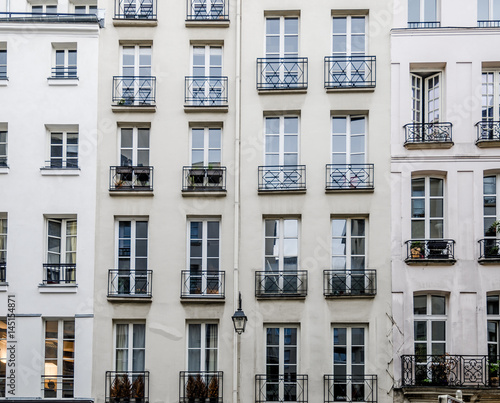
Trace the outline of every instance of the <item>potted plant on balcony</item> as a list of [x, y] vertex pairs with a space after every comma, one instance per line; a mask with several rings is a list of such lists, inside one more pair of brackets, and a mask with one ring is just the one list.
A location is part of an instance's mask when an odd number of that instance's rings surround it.
[[217, 377], [214, 375], [211, 379], [211, 380], [208, 387], [208, 396], [210, 403], [216, 403], [218, 399], [219, 395], [218, 394], [218, 386], [219, 388]]
[[496, 362], [491, 362], [489, 363], [490, 381], [490, 386], [495, 387], [499, 387], [499, 375], [498, 371], [500, 366], [498, 361]]
[[198, 374], [196, 379], [195, 382], [195, 399], [198, 399], [199, 402], [204, 402], [207, 397], [208, 392], [207, 387], [205, 383], [200, 374]]
[[410, 251], [412, 260], [413, 259], [419, 259], [423, 258], [423, 252], [422, 254], [423, 247], [422, 242], [418, 241], [413, 241], [412, 243], [411, 241]]
[[195, 380], [193, 376], [189, 375], [188, 380], [186, 384], [186, 397], [189, 403], [194, 403], [195, 399], [196, 391], [195, 384]]
[[444, 355], [436, 358], [432, 363], [430, 367], [432, 376], [432, 384], [438, 386], [448, 386], [449, 376], [451, 373], [453, 363], [451, 362], [452, 358], [447, 353]]
[[132, 396], [135, 400], [136, 403], [140, 403], [144, 402], [144, 391], [145, 387], [143, 377], [142, 375], [139, 375], [134, 381], [132, 385]]
[[500, 228], [500, 222], [499, 220], [495, 220], [485, 232], [485, 235], [488, 236], [496, 236], [497, 233]]
[[110, 395], [112, 402], [116, 403], [125, 402], [129, 402], [130, 398], [132, 385], [131, 384], [127, 374], [121, 375], [116, 374], [111, 387]]

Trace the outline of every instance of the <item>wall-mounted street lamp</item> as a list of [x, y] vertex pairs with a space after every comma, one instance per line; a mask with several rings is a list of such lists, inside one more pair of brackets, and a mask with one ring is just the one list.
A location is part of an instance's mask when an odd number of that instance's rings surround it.
[[233, 322], [234, 326], [236, 332], [240, 335], [245, 331], [246, 324], [248, 319], [244, 313], [241, 308], [241, 291], [239, 294], [239, 306], [232, 317]]

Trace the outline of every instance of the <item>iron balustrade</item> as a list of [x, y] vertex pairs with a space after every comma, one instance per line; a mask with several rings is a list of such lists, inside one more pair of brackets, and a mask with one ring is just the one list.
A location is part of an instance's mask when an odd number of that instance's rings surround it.
[[74, 158], [69, 158], [65, 159], [53, 158], [49, 161], [45, 161], [45, 164], [44, 169], [79, 169], [78, 162], [78, 157]]
[[153, 191], [153, 166], [112, 166], [110, 169], [110, 174], [109, 191]]
[[185, 104], [189, 106], [227, 106], [228, 102], [228, 78], [225, 76], [187, 76], [185, 79]]
[[403, 387], [449, 386], [454, 387], [460, 386], [469, 387], [486, 387], [491, 386], [490, 381], [489, 366], [497, 362], [496, 358], [490, 362], [488, 356], [484, 355], [401, 355], [401, 365], [402, 371], [401, 382]]
[[375, 403], [378, 401], [377, 375], [352, 375], [324, 375], [324, 403], [345, 402], [352, 402]]
[[307, 294], [308, 271], [304, 270], [298, 270], [294, 271], [257, 271], [255, 278], [255, 293], [256, 297], [281, 297], [285, 298], [290, 297], [305, 297]]
[[0, 262], [0, 283], [5, 283], [6, 281], [6, 262]]
[[282, 58], [276, 57], [257, 58], [257, 90], [294, 90], [307, 89], [308, 85], [308, 58], [304, 57], [286, 57]]
[[8, 167], [7, 158], [8, 157], [0, 157], [0, 167]]
[[370, 190], [374, 189], [374, 164], [326, 164], [326, 190]]
[[225, 271], [211, 270], [206, 271], [206, 270], [201, 271], [193, 270], [183, 270], [181, 273], [181, 298], [200, 298], [221, 299], [225, 299]]
[[113, 90], [112, 101], [115, 105], [124, 106], [150, 106], [155, 104], [156, 100], [156, 76], [113, 76]]
[[475, 124], [477, 131], [477, 142], [486, 141], [500, 141], [500, 121], [481, 121]]
[[179, 375], [179, 403], [194, 403], [195, 401], [199, 403], [223, 403], [223, 371], [181, 371]]
[[110, 269], [108, 273], [108, 297], [125, 297], [152, 298], [152, 277], [153, 273], [152, 270], [128, 269]]
[[282, 165], [280, 166], [258, 166], [258, 191], [271, 191], [294, 190], [306, 190], [306, 165]]
[[193, 21], [209, 21], [218, 20], [229, 21], [229, 7], [228, 0], [187, 0], [186, 3], [187, 7], [186, 16], [186, 20]]
[[404, 125], [405, 131], [405, 144], [414, 144], [437, 143], [447, 143], [452, 142], [452, 123], [448, 122], [437, 122], [435, 123], [411, 123]]
[[43, 269], [44, 273], [43, 278], [43, 285], [58, 284], [76, 284], [76, 264], [58, 263], [47, 263], [43, 265]]
[[328, 297], [343, 296], [349, 297], [352, 296], [376, 296], [377, 286], [376, 270], [324, 270], [323, 275], [323, 294]]
[[439, 28], [441, 25], [440, 21], [424, 21], [420, 22], [408, 22], [408, 28]]
[[56, 66], [51, 69], [51, 77], [49, 78], [56, 79], [77, 79], [77, 66]]
[[40, 13], [34, 12], [30, 13], [26, 12], [0, 12], [0, 22], [51, 22], [59, 23], [57, 22], [68, 23], [99, 23], [99, 19], [97, 15], [93, 14], [81, 14], [59, 13]]
[[416, 261], [437, 260], [444, 261], [449, 260], [454, 261], [454, 249], [455, 241], [447, 239], [413, 239], [405, 242], [407, 249], [407, 256], [406, 261]]
[[278, 402], [285, 402], [308, 403], [308, 375], [291, 373], [286, 374], [278, 374], [274, 375], [258, 374], [255, 377], [255, 398], [256, 403]]
[[500, 20], [478, 20], [477, 23], [479, 28], [492, 27], [496, 27], [494, 28], [500, 27]]
[[485, 238], [487, 239], [482, 239], [478, 241], [480, 246], [480, 253], [479, 260], [500, 260], [500, 239], [490, 238]]
[[106, 371], [105, 390], [105, 403], [117, 403], [121, 402], [138, 403], [149, 403], [149, 371], [130, 371], [126, 372], [114, 371]]
[[157, 20], [157, 0], [115, 0], [115, 4], [114, 19], [152, 20]]
[[41, 389], [43, 393], [43, 398], [74, 398], [74, 375], [41, 375]]
[[205, 166], [183, 166], [183, 174], [182, 191], [226, 191], [226, 167], [218, 166], [219, 167]]
[[324, 85], [326, 89], [353, 88], [374, 88], [376, 85], [376, 56], [367, 56], [362, 55], [358, 56], [328, 56], [324, 58]]

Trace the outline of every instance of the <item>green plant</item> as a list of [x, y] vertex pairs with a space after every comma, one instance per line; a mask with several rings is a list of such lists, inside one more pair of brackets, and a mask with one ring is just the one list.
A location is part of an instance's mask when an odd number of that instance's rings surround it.
[[500, 222], [499, 220], [495, 220], [486, 231], [488, 235], [496, 235], [500, 229]]
[[426, 384], [430, 384], [433, 382], [428, 378], [426, 378], [422, 380], [422, 383]]
[[489, 365], [489, 371], [491, 375], [495, 375], [498, 376], [498, 372], [500, 365], [500, 361], [495, 361], [497, 362], [490, 362]]

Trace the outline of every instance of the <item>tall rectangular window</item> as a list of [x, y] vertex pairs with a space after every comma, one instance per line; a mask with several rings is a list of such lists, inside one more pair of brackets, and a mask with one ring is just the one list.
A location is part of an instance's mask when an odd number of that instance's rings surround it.
[[150, 128], [139, 128], [135, 127], [133, 128], [121, 128], [120, 133], [120, 165], [125, 166], [146, 167], [150, 165], [149, 157], [150, 153]]
[[73, 169], [78, 168], [78, 132], [73, 132], [64, 131], [62, 132], [50, 132], [50, 168], [63, 169]]
[[2, 167], [6, 167], [8, 166], [7, 162], [8, 152], [7, 145], [8, 147], [8, 134], [7, 130], [4, 130], [0, 129], [0, 168]]
[[223, 96], [224, 87], [222, 79], [222, 46], [207, 46], [192, 46], [192, 85], [190, 89], [192, 96], [195, 105], [206, 106], [221, 105]]
[[412, 104], [412, 123], [436, 123], [440, 122], [441, 114], [441, 73], [433, 73], [430, 75], [424, 75], [411, 73]]
[[265, 117], [265, 166], [294, 166], [298, 165], [299, 159], [299, 116], [282, 116], [278, 117]]
[[332, 152], [331, 156], [332, 164], [348, 165], [351, 164], [365, 164], [366, 132], [366, 117], [362, 116], [332, 116]]
[[75, 355], [75, 320], [45, 320], [45, 343], [43, 387], [44, 387], [44, 398], [74, 398], [74, 377]]
[[500, 322], [499, 299], [499, 294], [495, 295], [487, 295], [487, 337], [488, 357], [491, 362], [497, 362], [500, 358], [500, 350], [499, 327]]
[[443, 356], [446, 352], [446, 297], [442, 296], [441, 295], [415, 295], [413, 299], [414, 317], [414, 347], [417, 363], [426, 363], [427, 359], [427, 355]]
[[191, 128], [191, 166], [198, 166], [219, 167], [221, 164], [221, 135], [222, 131], [221, 128]]
[[425, 177], [412, 179], [411, 202], [411, 235], [412, 239], [421, 239], [432, 238], [442, 239], [444, 236], [444, 180], [439, 178]]
[[0, 43], [0, 80], [4, 80], [7, 79], [7, 54], [6, 43]]
[[212, 372], [218, 370], [218, 324], [214, 323], [190, 323], [188, 326], [188, 371], [193, 372], [204, 372], [208, 371]]
[[500, 121], [500, 71], [491, 70], [491, 71], [482, 71], [482, 121], [486, 122]]
[[132, 105], [136, 103], [141, 104], [151, 104], [154, 99], [153, 93], [152, 70], [152, 46], [145, 46], [136, 45], [134, 46], [122, 46], [122, 97], [124, 105]]
[[[146, 326], [142, 323], [117, 323], [115, 326], [116, 339], [115, 340], [115, 369], [117, 372], [136, 373], [145, 371], [145, 346]], [[137, 374], [131, 374], [133, 381]]]
[[57, 14], [57, 4], [45, 4], [41, 5], [32, 5], [31, 10], [32, 8], [32, 13], [39, 14]]
[[77, 78], [77, 49], [57, 49], [55, 52], [55, 66], [53, 70], [53, 78]]
[[76, 263], [77, 241], [77, 219], [69, 219], [49, 218], [47, 221], [47, 260], [44, 266], [45, 270], [44, 277], [44, 282], [49, 284], [72, 283], [76, 282]]
[[410, 28], [429, 27], [438, 27], [439, 25], [438, 4], [439, 0], [408, 0], [408, 23]]

